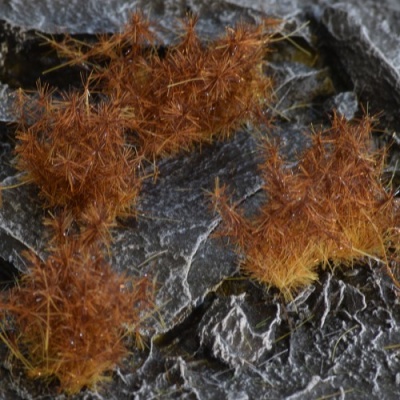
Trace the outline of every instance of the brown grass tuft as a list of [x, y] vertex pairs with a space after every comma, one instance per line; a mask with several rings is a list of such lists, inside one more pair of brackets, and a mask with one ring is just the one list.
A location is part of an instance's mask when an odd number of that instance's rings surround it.
[[51, 380], [55, 378], [59, 381], [60, 389], [70, 394], [77, 393], [84, 387], [92, 388], [98, 383], [109, 379], [107, 372], [117, 364], [129, 353], [122, 338], [128, 324], [131, 331], [137, 333], [141, 325], [140, 311], [149, 305], [150, 300], [149, 285], [140, 280], [136, 280], [114, 273], [99, 251], [96, 256], [92, 249], [88, 249], [76, 241], [70, 240], [57, 248], [44, 263], [31, 253], [27, 255], [30, 265], [29, 271], [17, 286], [4, 295], [1, 304], [2, 311], [11, 316], [17, 333], [12, 337], [3, 332], [3, 337], [12, 349], [13, 354], [22, 361], [31, 377]]
[[71, 211], [75, 218], [79, 219], [81, 215], [90, 212], [90, 207], [94, 204], [101, 209], [107, 207], [108, 219], [112, 221], [118, 215], [129, 213], [138, 193], [140, 185], [137, 170], [140, 161], [126, 145], [124, 127], [121, 123], [121, 112], [117, 106], [110, 101], [96, 105], [91, 102], [88, 90], [81, 95], [75, 93], [65, 94], [60, 100], [55, 100], [47, 89], [39, 87], [38, 99], [34, 101], [22, 93], [20, 99], [21, 123], [17, 133], [18, 143], [15, 150], [17, 157], [17, 168], [26, 172], [25, 180], [36, 184], [40, 190], [40, 195], [44, 200], [47, 207], [61, 206]]
[[[147, 280], [133, 280], [112, 271], [106, 257], [112, 238], [110, 231], [115, 225], [117, 217], [134, 214], [134, 206], [141, 185], [140, 166], [144, 158], [153, 162], [162, 156], [190, 149], [197, 143], [209, 143], [215, 138], [226, 138], [244, 122], [269, 122], [264, 110], [272, 96], [272, 80], [261, 72], [273, 24], [266, 22], [258, 27], [243, 24], [227, 29], [225, 36], [207, 44], [201, 42], [195, 30], [197, 19], [192, 17], [183, 22], [182, 32], [176, 44], [167, 48], [162, 56], [155, 46], [157, 39], [150, 22], [141, 13], [135, 13], [122, 33], [102, 38], [93, 47], [67, 37], [63, 43], [52, 42], [61, 55], [71, 59], [70, 64], [85, 64], [93, 69], [81, 93], [60, 93], [39, 85], [37, 96], [32, 98], [21, 92], [17, 104], [21, 118], [17, 134], [16, 167], [26, 173], [24, 181], [38, 185], [39, 194], [50, 214], [44, 223], [52, 230], [47, 249], [49, 256], [44, 262], [31, 254], [26, 255], [31, 267], [18, 286], [6, 292], [0, 302], [4, 317], [9, 318], [17, 334], [0, 332], [0, 337], [26, 368], [31, 377], [59, 380], [61, 390], [73, 395], [85, 387], [92, 387], [107, 378], [108, 371], [128, 353], [123, 341], [126, 331], [140, 339], [141, 311], [152, 307]], [[225, 215], [233, 215], [231, 209]]]
[[206, 44], [202, 43], [196, 32], [197, 17], [189, 17], [182, 22], [183, 28], [176, 44], [167, 47], [165, 54], [160, 55], [155, 47], [156, 37], [152, 30], [151, 25], [140, 13], [135, 13], [122, 33], [103, 39], [96, 45], [83, 51], [81, 43], [75, 43], [70, 39], [64, 43], [54, 43], [60, 54], [69, 58], [76, 64], [86, 61], [94, 70], [90, 80], [94, 87], [118, 100], [124, 109], [124, 117], [127, 125], [134, 134], [130, 140], [151, 160], [164, 155], [169, 155], [192, 148], [195, 143], [211, 142], [215, 138], [226, 138], [245, 122], [268, 122], [265, 111], [272, 97], [272, 79], [263, 73], [262, 68], [275, 22], [267, 21], [259, 25], [240, 24], [234, 28], [227, 28], [225, 36]]
[[350, 266], [366, 257], [378, 259], [388, 266], [388, 249], [398, 242], [398, 217], [392, 194], [385, 189], [381, 181], [385, 154], [372, 152], [370, 138], [373, 120], [366, 116], [357, 124], [349, 123], [335, 114], [330, 130], [314, 133], [312, 146], [304, 153], [296, 167], [290, 169], [280, 157], [276, 148], [270, 145], [266, 146], [266, 161], [260, 166], [265, 182], [264, 186], [268, 199], [257, 217], [249, 221], [229, 206], [227, 198], [217, 193], [214, 197], [215, 205], [223, 219], [226, 232], [238, 246], [238, 250], [246, 254], [243, 268], [251, 277], [279, 289], [288, 300], [299, 290], [317, 279], [317, 267], [325, 268], [329, 264]]

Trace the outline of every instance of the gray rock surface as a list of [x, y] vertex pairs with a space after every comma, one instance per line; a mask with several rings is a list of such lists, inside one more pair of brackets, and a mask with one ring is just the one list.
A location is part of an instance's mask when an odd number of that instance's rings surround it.
[[[78, 2], [9, 0], [0, 4], [0, 40], [0, 121], [0, 178], [3, 185], [18, 183], [18, 176], [12, 167], [13, 127], [5, 123], [16, 120], [9, 105], [14, 91], [23, 80], [24, 68], [10, 67], [17, 54], [28, 54], [37, 39], [32, 29], [47, 33], [97, 33], [118, 31], [134, 7], [142, 8], [158, 21], [162, 40], [173, 40], [176, 27], [174, 18], [184, 16], [187, 10], [200, 13], [199, 32], [205, 36], [215, 36], [237, 20], [256, 21], [265, 13], [287, 19], [286, 29], [296, 29], [311, 17], [314, 21], [293, 37], [293, 42], [277, 43], [280, 56], [273, 56], [267, 73], [274, 73], [277, 84], [276, 122], [271, 130], [257, 133], [247, 126], [230, 140], [162, 161], [159, 165], [160, 174], [157, 182], [147, 181], [142, 190], [138, 220], [124, 220], [113, 233], [112, 262], [116, 270], [153, 276], [157, 279], [159, 313], [148, 325], [149, 350], [136, 353], [115, 371], [114, 380], [96, 393], [87, 391], [75, 398], [132, 399], [366, 399], [396, 399], [400, 397], [400, 315], [398, 295], [381, 267], [370, 263], [345, 271], [321, 272], [320, 282], [306, 289], [292, 303], [284, 304], [274, 291], [241, 277], [238, 270], [238, 257], [223, 239], [214, 237], [220, 221], [212, 211], [207, 193], [213, 190], [215, 178], [228, 185], [235, 200], [252, 213], [265, 200], [260, 190], [258, 135], [267, 135], [279, 140], [283, 154], [295, 163], [297, 154], [309, 142], [300, 133], [326, 120], [326, 113], [335, 108], [350, 118], [357, 114], [359, 97], [374, 112], [385, 110], [384, 129], [391, 130], [398, 126], [400, 29], [397, 19], [400, 8], [396, 2], [387, 0], [378, 6], [372, 1], [281, 1], [188, 1], [156, 0], [148, 2], [119, 0]], [[45, 258], [46, 233], [42, 225], [43, 211], [37, 198], [36, 188], [27, 185], [3, 191], [3, 205], [0, 211], [0, 255], [20, 270], [27, 268], [20, 252], [27, 247]], [[10, 369], [5, 348], [0, 346], [3, 367], [0, 371], [0, 396], [5, 399], [55, 398], [54, 390], [38, 382], [30, 382]], [[295, 49], [301, 45], [308, 53]]]
[[379, 111], [384, 110], [388, 122], [398, 129], [399, 123], [397, 115], [400, 104], [400, 59], [398, 50], [400, 46], [400, 26], [399, 21], [400, 11], [392, 9], [389, 4], [381, 3], [372, 3], [367, 7], [356, 1], [359, 5], [355, 6], [351, 3], [340, 3], [327, 6], [322, 13], [321, 24], [326, 33], [327, 45], [332, 52], [330, 55], [332, 68], [338, 70], [344, 80], [352, 84], [355, 92], [359, 93], [364, 103], [369, 103], [372, 109]]
[[11, 122], [15, 121], [15, 117], [13, 111], [13, 103], [15, 99], [14, 91], [6, 84], [0, 83], [0, 96], [1, 100], [0, 107], [0, 121], [7, 122]]

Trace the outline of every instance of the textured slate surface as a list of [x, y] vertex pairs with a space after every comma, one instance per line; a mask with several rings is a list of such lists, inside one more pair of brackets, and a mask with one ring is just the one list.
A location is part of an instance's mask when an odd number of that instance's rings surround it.
[[398, 50], [400, 45], [400, 26], [399, 21], [400, 11], [391, 9], [384, 4], [372, 4], [368, 7], [355, 7], [350, 4], [339, 3], [325, 8], [322, 14], [321, 23], [326, 33], [327, 44], [332, 51], [331, 58], [332, 66], [345, 75], [341, 77], [352, 83], [356, 92], [360, 94], [364, 102], [369, 102], [374, 109], [384, 109], [389, 123], [394, 125], [398, 129], [399, 125], [397, 113], [400, 103], [399, 91], [400, 87], [400, 58]]
[[[321, 272], [320, 282], [305, 290], [293, 303], [283, 304], [275, 293], [239, 277], [237, 257], [224, 241], [213, 236], [220, 221], [212, 212], [207, 194], [213, 188], [215, 176], [229, 185], [237, 201], [253, 211], [261, 200], [258, 170], [257, 134], [249, 128], [237, 133], [232, 140], [162, 161], [158, 181], [146, 181], [142, 192], [139, 219], [125, 221], [115, 230], [112, 251], [114, 268], [157, 277], [159, 314], [149, 325], [149, 350], [136, 352], [115, 373], [113, 381], [97, 393], [86, 392], [75, 398], [134, 399], [164, 398], [169, 399], [313, 399], [327, 397], [334, 399], [397, 399], [400, 395], [400, 358], [396, 345], [400, 344], [399, 305], [390, 281], [378, 265], [359, 266], [349, 271]], [[397, 20], [400, 9], [394, 0], [374, 8], [373, 2], [285, 1], [277, 5], [272, 1], [185, 1], [101, 1], [77, 2], [11, 0], [0, 4], [2, 50], [0, 58], [1, 95], [0, 120], [7, 122], [15, 120], [9, 106], [13, 91], [24, 78], [24, 69], [9, 69], [18, 54], [28, 54], [37, 39], [31, 29], [49, 33], [96, 33], [117, 31], [134, 7], [148, 9], [163, 29], [162, 38], [170, 40], [175, 29], [173, 17], [182, 17], [188, 9], [201, 13], [199, 31], [206, 36], [213, 36], [238, 19], [256, 20], [264, 11], [290, 20], [294, 29], [311, 17], [315, 21], [297, 35], [297, 40], [319, 57], [315, 64], [298, 56], [289, 43], [280, 45], [285, 57], [274, 56], [269, 71], [275, 74], [277, 83], [277, 122], [269, 134], [280, 139], [283, 153], [294, 162], [297, 152], [308, 143], [300, 134], [312, 123], [319, 124], [334, 106], [350, 117], [356, 112], [356, 96], [370, 102], [373, 112], [385, 110], [385, 129], [394, 130], [398, 123], [399, 26]], [[23, 186], [3, 192], [3, 205], [0, 211], [0, 255], [21, 270], [25, 267], [21, 251], [27, 247], [44, 256], [46, 233], [40, 224], [44, 215], [33, 187]], [[54, 393], [40, 382], [29, 382], [11, 369], [4, 348], [0, 348], [3, 362], [0, 372], [0, 391], [2, 398], [54, 398]], [[1, 122], [0, 173], [3, 184], [13, 184], [19, 180], [12, 168], [13, 127]], [[232, 276], [240, 279], [223, 281]]]

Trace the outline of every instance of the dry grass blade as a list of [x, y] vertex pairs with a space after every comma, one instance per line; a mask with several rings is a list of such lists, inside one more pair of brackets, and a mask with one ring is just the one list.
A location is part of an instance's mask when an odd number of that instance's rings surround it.
[[366, 256], [381, 261], [389, 268], [390, 257], [396, 257], [398, 246], [398, 211], [392, 194], [387, 192], [381, 180], [384, 162], [384, 154], [371, 152], [370, 138], [373, 120], [366, 116], [358, 123], [349, 123], [335, 114], [332, 123], [332, 129], [314, 134], [312, 147], [305, 151], [296, 167], [287, 169], [276, 148], [267, 145], [266, 162], [260, 166], [265, 182], [264, 189], [268, 194], [268, 199], [257, 217], [249, 222], [236, 218], [237, 212], [229, 208], [227, 196], [221, 196], [218, 188], [215, 196], [218, 200], [218, 211], [225, 222], [225, 233], [238, 245], [238, 250], [245, 253], [243, 268], [251, 277], [279, 289], [286, 299], [290, 299], [299, 289], [317, 280], [317, 266], [327, 267], [328, 263], [351, 266]]
[[[126, 124], [135, 134], [135, 144], [138, 139], [144, 156], [151, 160], [163, 156], [191, 149], [195, 143], [210, 142], [216, 138], [227, 138], [243, 123], [249, 121], [257, 124], [270, 121], [263, 110], [272, 102], [272, 79], [261, 71], [276, 22], [266, 21], [260, 25], [240, 24], [234, 28], [227, 28], [225, 36], [206, 44], [202, 43], [196, 32], [197, 17], [189, 17], [182, 21], [183, 28], [177, 43], [167, 48], [161, 57], [154, 47], [156, 38], [150, 23], [139, 13], [135, 13], [122, 33], [103, 39], [84, 54], [84, 58], [95, 65], [91, 83], [96, 89], [107, 93], [119, 102], [123, 108], [132, 110], [125, 114]], [[74, 57], [74, 48], [67, 43], [54, 45], [60, 52], [78, 63], [82, 62], [82, 45], [78, 43]]]
[[83, 387], [92, 387], [108, 378], [108, 371], [129, 353], [123, 342], [125, 327], [127, 323], [138, 336], [141, 324], [141, 311], [151, 303], [150, 284], [145, 280], [134, 280], [115, 273], [101, 255], [94, 257], [91, 249], [83, 247], [80, 243], [71, 241], [56, 249], [44, 263], [34, 256], [29, 255], [31, 266], [29, 273], [23, 277], [22, 281], [3, 298], [1, 306], [4, 312], [12, 316], [19, 335], [12, 339], [7, 333], [3, 332], [6, 342], [16, 356], [22, 360], [30, 376], [37, 378], [58, 379], [61, 389], [71, 394], [79, 392]]

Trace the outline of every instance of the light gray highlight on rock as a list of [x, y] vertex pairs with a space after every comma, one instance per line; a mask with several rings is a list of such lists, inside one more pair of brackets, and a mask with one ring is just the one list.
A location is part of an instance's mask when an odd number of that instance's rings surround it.
[[0, 81], [0, 121], [7, 122], [14, 122], [16, 118], [14, 110], [15, 95], [16, 95], [15, 91], [9, 88], [8, 84], [2, 84]]
[[[42, 220], [46, 214], [40, 207], [38, 199], [34, 197], [37, 193], [32, 186], [26, 185], [18, 186], [21, 182], [19, 178], [21, 174], [17, 174], [3, 180], [0, 184], [6, 188], [2, 190], [2, 205], [0, 209], [0, 235], [4, 239], [0, 241], [0, 256], [4, 259], [12, 263], [17, 268], [22, 271], [26, 271], [27, 265], [22, 252], [29, 249], [38, 255], [44, 256], [44, 249], [46, 245], [46, 234], [42, 224]], [[7, 189], [7, 187], [17, 185], [18, 187]]]
[[274, 315], [271, 315], [267, 325], [267, 329], [260, 332], [256, 332], [255, 328], [249, 320], [243, 307], [244, 299], [246, 295], [243, 294], [239, 296], [233, 296], [226, 298], [216, 300], [206, 313], [202, 322], [199, 326], [200, 345], [209, 347], [212, 351], [212, 355], [233, 368], [248, 367], [255, 363], [271, 350], [275, 335], [276, 325], [280, 325], [281, 321], [280, 315], [281, 311], [278, 305]]
[[212, 36], [223, 33], [226, 25], [231, 25], [240, 20], [254, 23], [262, 13], [254, 11], [252, 12], [246, 7], [223, 1], [193, 0], [181, 1], [165, 0], [89, 0], [84, 2], [77, 0], [71, 0], [67, 2], [60, 0], [40, 0], [29, 2], [21, 0], [9, 0], [0, 4], [0, 18], [13, 26], [17, 26], [25, 30], [37, 30], [51, 34], [63, 33], [76, 34], [93, 34], [118, 32], [124, 24], [128, 22], [130, 14], [137, 10], [141, 10], [152, 19], [157, 20], [158, 26], [164, 28], [164, 32], [159, 31], [161, 37], [168, 42], [173, 38], [178, 26], [177, 20], [185, 17], [187, 12], [202, 15], [198, 25], [198, 29], [202, 36]]
[[324, 108], [327, 112], [331, 112], [335, 111], [339, 115], [343, 116], [349, 121], [353, 119], [359, 110], [359, 104], [357, 96], [354, 92], [342, 92], [334, 96], [324, 103]]
[[64, 0], [40, 0], [27, 2], [22, 0], [1, 1], [0, 8], [0, 18], [5, 20], [13, 25], [18, 26], [26, 30], [34, 29], [48, 33], [89, 33], [112, 32], [118, 31], [122, 25], [127, 21], [128, 16], [137, 5], [138, 1], [120, 0], [99, 1], [91, 0], [83, 2], [78, 0], [62, 1]]
[[278, 99], [276, 104], [274, 104], [274, 108], [279, 116], [291, 121], [295, 120], [297, 114], [299, 116], [298, 108], [311, 109], [316, 98], [333, 94], [335, 90], [331, 81], [328, 69], [320, 69], [308, 67], [302, 64], [293, 62], [284, 62], [277, 65], [274, 64], [270, 67], [274, 74], [277, 83], [276, 85], [275, 92]]
[[399, 127], [397, 115], [400, 107], [400, 26], [399, 21], [400, 13], [385, 7], [385, 3], [373, 6], [365, 7], [358, 2], [356, 4], [348, 3], [339, 3], [325, 8], [321, 21], [327, 32], [328, 44], [335, 52], [336, 58], [332, 60], [336, 69], [344, 68], [348, 77], [353, 83], [355, 92], [361, 97], [364, 102], [369, 102], [377, 113], [385, 109], [385, 116], [394, 126]]

